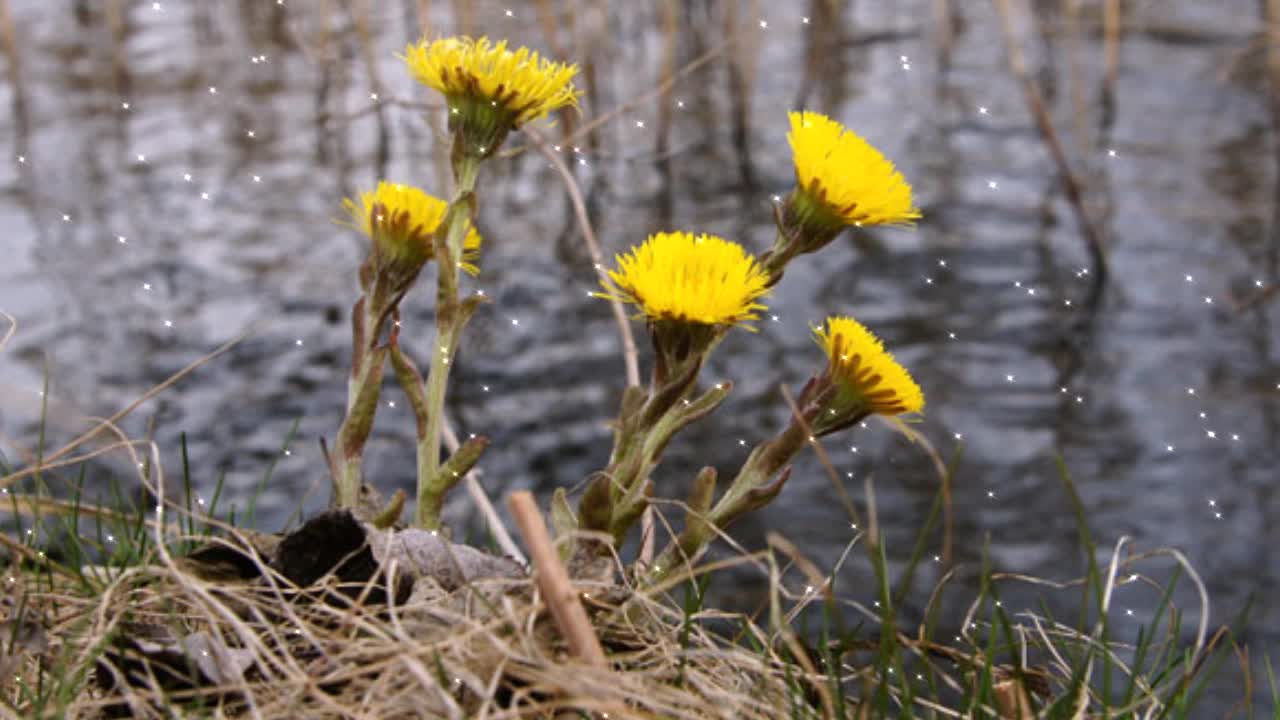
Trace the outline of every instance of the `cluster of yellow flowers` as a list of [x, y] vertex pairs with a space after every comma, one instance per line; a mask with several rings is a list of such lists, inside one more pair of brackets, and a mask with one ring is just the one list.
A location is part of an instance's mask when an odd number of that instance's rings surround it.
[[[793, 152], [797, 186], [785, 206], [786, 227], [780, 228], [780, 250], [785, 262], [796, 254], [815, 251], [846, 226], [907, 225], [921, 216], [912, 203], [911, 188], [889, 160], [858, 135], [826, 116], [812, 112], [792, 112], [789, 139]], [[763, 306], [758, 302], [781, 274], [782, 265], [768, 267], [737, 244], [718, 237], [685, 233], [659, 233], [617, 260], [619, 269], [609, 272], [602, 296], [620, 299], [638, 306], [649, 321], [675, 321], [728, 326], [756, 318]], [[827, 354], [830, 372], [842, 385], [838, 406], [889, 415], [922, 411], [924, 404], [922, 392], [909, 373], [883, 347], [881, 341], [853, 318], [833, 317], [813, 332]]]
[[[617, 268], [608, 272], [597, 295], [635, 305], [648, 322], [657, 352], [655, 376], [643, 408], [620, 421], [627, 431], [648, 438], [628, 446], [642, 455], [615, 457], [616, 473], [630, 474], [614, 492], [611, 527], [625, 531], [646, 478], [671, 433], [694, 418], [675, 404], [687, 400], [703, 361], [727, 331], [757, 318], [765, 297], [794, 257], [819, 250], [846, 227], [910, 224], [921, 216], [913, 204], [911, 187], [888, 159], [851, 130], [817, 112], [792, 112], [788, 137], [794, 158], [795, 186], [778, 214], [778, 238], [772, 248], [757, 258], [738, 244], [713, 235], [661, 231], [617, 258]], [[412, 365], [394, 343], [379, 348], [379, 327], [427, 262], [442, 262], [437, 317], [440, 358], [434, 358], [429, 388], [409, 389], [421, 412], [419, 489], [439, 496], [438, 425], [448, 361], [469, 311], [456, 298], [456, 268], [473, 273], [482, 239], [471, 224], [476, 206], [472, 198], [479, 163], [493, 154], [511, 131], [560, 109], [577, 106], [579, 91], [571, 84], [578, 67], [546, 60], [533, 51], [483, 39], [449, 38], [410, 45], [401, 57], [414, 79], [443, 94], [448, 108], [458, 189], [451, 204], [411, 186], [387, 182], [344, 203], [349, 225], [371, 238], [371, 253], [361, 277], [368, 300], [358, 303], [372, 327], [357, 327], [357, 369], [365, 352], [378, 366], [353, 372], [351, 408], [369, 401], [360, 388], [380, 381], [384, 349], [401, 370]], [[870, 331], [850, 317], [829, 317], [813, 334], [828, 359], [816, 393], [807, 400], [823, 413], [814, 433], [833, 432], [870, 413], [893, 415], [922, 411], [924, 402], [919, 386]], [[360, 449], [368, 418], [361, 418], [349, 446]], [[358, 457], [348, 473], [348, 498], [358, 473]], [[729, 491], [736, 513], [743, 507], [738, 489]], [[780, 458], [797, 450], [790, 441], [775, 451]], [[439, 518], [433, 510], [420, 519], [431, 527]], [[406, 374], [409, 384], [420, 384], [415, 371]], [[706, 399], [708, 412], [722, 397]]]

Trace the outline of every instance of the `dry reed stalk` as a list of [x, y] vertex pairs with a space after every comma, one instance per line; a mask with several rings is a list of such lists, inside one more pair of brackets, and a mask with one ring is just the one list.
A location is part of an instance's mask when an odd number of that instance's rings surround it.
[[1104, 286], [1108, 269], [1103, 239], [1085, 207], [1083, 188], [1070, 166], [1058, 134], [1038, 89], [1031, 77], [1014, 30], [1009, 0], [994, 0], [999, 14], [1006, 44], [1010, 71], [1021, 84], [1025, 100], [1051, 156], [1058, 168], [1069, 204], [1072, 208], [1094, 266], [1089, 305], [1094, 306]]
[[552, 54], [558, 59], [563, 60], [569, 57], [568, 50], [559, 42], [558, 31], [561, 25], [551, 0], [537, 0], [535, 6], [535, 13]]
[[1080, 17], [1080, 0], [1062, 0], [1062, 11], [1065, 18], [1068, 88], [1072, 108], [1073, 126], [1077, 149], [1086, 151], [1092, 147], [1090, 140], [1090, 132], [1087, 121], [1087, 111], [1081, 62]]
[[6, 61], [9, 82], [14, 91], [15, 118], [18, 132], [15, 134], [24, 145], [27, 132], [26, 94], [21, 72], [21, 57], [15, 29], [9, 7], [9, 0], [0, 0], [0, 41]]
[[950, 0], [934, 0], [933, 5], [935, 21], [939, 28], [936, 38], [939, 55], [943, 57], [949, 57], [953, 47], [955, 34]]
[[1120, 0], [1104, 0], [1104, 19], [1103, 23], [1104, 45], [1104, 90], [1107, 95], [1113, 97], [1118, 74], [1119, 56], [1119, 42], [1121, 31], [1121, 15]]
[[[1276, 138], [1280, 131], [1280, 0], [1266, 0], [1265, 9], [1265, 17], [1267, 49], [1267, 62], [1273, 129], [1272, 145], [1277, 167], [1280, 167], [1280, 138]], [[1267, 254], [1268, 269], [1273, 281], [1272, 287], [1260, 294], [1260, 299], [1265, 299], [1273, 294], [1276, 289], [1275, 277], [1280, 268], [1280, 182], [1277, 182], [1274, 190], [1273, 211], [1270, 246]]]
[[[358, 0], [351, 13], [363, 60], [372, 92], [379, 97], [383, 94], [383, 86], [378, 71], [378, 65], [374, 47], [375, 41], [373, 32], [370, 26], [371, 7], [370, 0]], [[375, 176], [385, 177], [388, 164], [390, 160], [390, 146], [389, 131], [382, 103], [373, 102], [377, 131], [377, 140], [375, 154]]]
[[538, 587], [557, 625], [568, 642], [571, 653], [594, 667], [607, 668], [608, 663], [590, 620], [548, 534], [544, 520], [531, 494], [527, 491], [519, 491], [509, 496], [508, 505], [529, 548]]

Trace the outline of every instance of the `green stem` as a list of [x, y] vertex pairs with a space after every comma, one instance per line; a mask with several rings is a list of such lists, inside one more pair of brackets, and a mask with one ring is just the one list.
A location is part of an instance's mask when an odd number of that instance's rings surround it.
[[651, 566], [648, 578], [649, 585], [661, 582], [675, 569], [697, 558], [714, 537], [716, 528], [722, 531], [737, 518], [767, 503], [780, 487], [770, 487], [769, 481], [799, 454], [808, 442], [808, 437], [802, 426], [793, 419], [785, 430], [764, 444], [755, 448], [725, 493], [706, 516], [706, 522], [700, 523], [698, 529], [688, 528], [690, 532], [668, 545]]
[[333, 503], [338, 508], [352, 508], [356, 506], [362, 479], [362, 455], [382, 378], [381, 356], [374, 352], [379, 339], [381, 327], [380, 322], [386, 301], [382, 285], [375, 281], [372, 291], [356, 304], [353, 322], [353, 344], [352, 373], [349, 380], [347, 410], [338, 434], [339, 476], [335, 483]]
[[446, 239], [443, 245], [437, 244], [436, 255], [438, 270], [436, 313], [437, 337], [432, 349], [432, 357], [427, 383], [427, 423], [425, 436], [419, 440], [417, 458], [418, 496], [414, 524], [425, 529], [438, 529], [440, 525], [440, 496], [450, 485], [440, 488], [437, 477], [440, 470], [440, 452], [443, 412], [450, 365], [456, 349], [461, 327], [460, 303], [458, 296], [458, 265], [461, 260], [464, 240], [471, 224], [474, 205], [471, 196], [474, 191], [480, 159], [463, 156], [457, 161], [457, 189], [446, 215]]

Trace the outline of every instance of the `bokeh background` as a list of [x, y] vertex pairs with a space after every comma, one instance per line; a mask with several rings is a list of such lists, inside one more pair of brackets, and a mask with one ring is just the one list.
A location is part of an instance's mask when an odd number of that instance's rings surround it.
[[[829, 313], [853, 314], [882, 336], [924, 387], [929, 408], [918, 428], [948, 460], [964, 449], [953, 482], [952, 583], [943, 600], [953, 624], [972, 596], [985, 547], [995, 568], [1065, 581], [1084, 572], [1076, 524], [1054, 460], [1060, 454], [1079, 487], [1103, 561], [1123, 535], [1137, 551], [1172, 546], [1186, 553], [1209, 587], [1213, 623], [1228, 623], [1253, 600], [1242, 634], [1256, 658], [1280, 650], [1277, 464], [1280, 459], [1279, 224], [1280, 20], [1259, 0], [950, 0], [741, 2], [215, 0], [0, 0], [0, 309], [17, 319], [17, 332], [0, 353], [0, 449], [19, 464], [36, 448], [45, 372], [49, 382], [47, 442], [53, 446], [244, 331], [249, 337], [131, 414], [125, 429], [157, 439], [172, 483], [185, 433], [193, 482], [206, 495], [224, 478], [224, 503], [244, 508], [269, 470], [255, 521], [267, 530], [324, 506], [329, 492], [317, 438], [334, 436], [344, 405], [350, 306], [365, 239], [335, 224], [342, 200], [384, 177], [447, 194], [447, 150], [436, 96], [413, 83], [394, 54], [424, 34], [463, 32], [508, 38], [582, 65], [583, 111], [542, 129], [572, 169], [608, 257], [664, 228], [713, 232], [761, 251], [773, 240], [772, 203], [792, 186], [786, 110], [806, 107], [833, 115], [883, 149], [914, 186], [925, 218], [916, 228], [857, 232], [791, 265], [756, 333], [735, 332], [703, 374], [738, 386], [723, 410], [677, 440], [657, 478], [659, 495], [678, 496], [703, 464], [731, 475], [751, 446], [781, 427], [787, 412], [778, 385], [796, 389], [821, 361], [808, 329]], [[573, 486], [606, 462], [624, 364], [608, 305], [588, 297], [597, 279], [561, 177], [539, 153], [526, 150], [485, 166], [479, 224], [487, 239], [476, 287], [495, 300], [472, 324], [454, 373], [448, 410], [460, 431], [493, 438], [481, 465], [490, 495]], [[900, 568], [939, 484], [926, 453], [874, 422], [824, 443], [849, 491], [860, 504], [870, 476], [894, 569]], [[736, 534], [751, 549], [775, 528], [823, 568], [834, 567], [854, 533], [821, 466], [807, 457], [776, 504], [741, 523]], [[367, 472], [382, 489], [413, 486], [413, 417], [390, 389], [368, 452]], [[1159, 593], [1137, 582], [1116, 590], [1116, 632], [1136, 637]], [[433, 295], [419, 287], [404, 304], [407, 346], [427, 358]], [[755, 609], [764, 579], [747, 569], [717, 585], [721, 605]], [[860, 559], [839, 571], [841, 594], [870, 603], [872, 579]], [[453, 527], [477, 538], [482, 528], [461, 491], [448, 508]], [[124, 458], [100, 458], [87, 475], [91, 489], [131, 470]], [[1228, 667], [1212, 691], [1214, 708], [1239, 699], [1239, 670]], [[941, 562], [923, 566], [908, 619], [944, 570]], [[1006, 607], [1036, 607], [1039, 589], [1007, 587]], [[1046, 592], [1049, 607], [1068, 612], [1080, 596]], [[1174, 599], [1191, 612], [1198, 600], [1184, 581]], [[1174, 564], [1153, 559], [1142, 570], [1162, 580]], [[591, 133], [576, 129], [608, 113]]]

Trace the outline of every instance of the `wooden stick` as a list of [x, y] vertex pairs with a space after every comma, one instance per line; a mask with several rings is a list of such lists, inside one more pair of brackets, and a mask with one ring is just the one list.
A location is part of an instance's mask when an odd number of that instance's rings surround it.
[[572, 654], [593, 666], [607, 668], [608, 662], [584, 608], [549, 537], [544, 520], [530, 492], [518, 491], [509, 496], [508, 505], [526, 543], [533, 561], [537, 585], [554, 619], [568, 642]]

